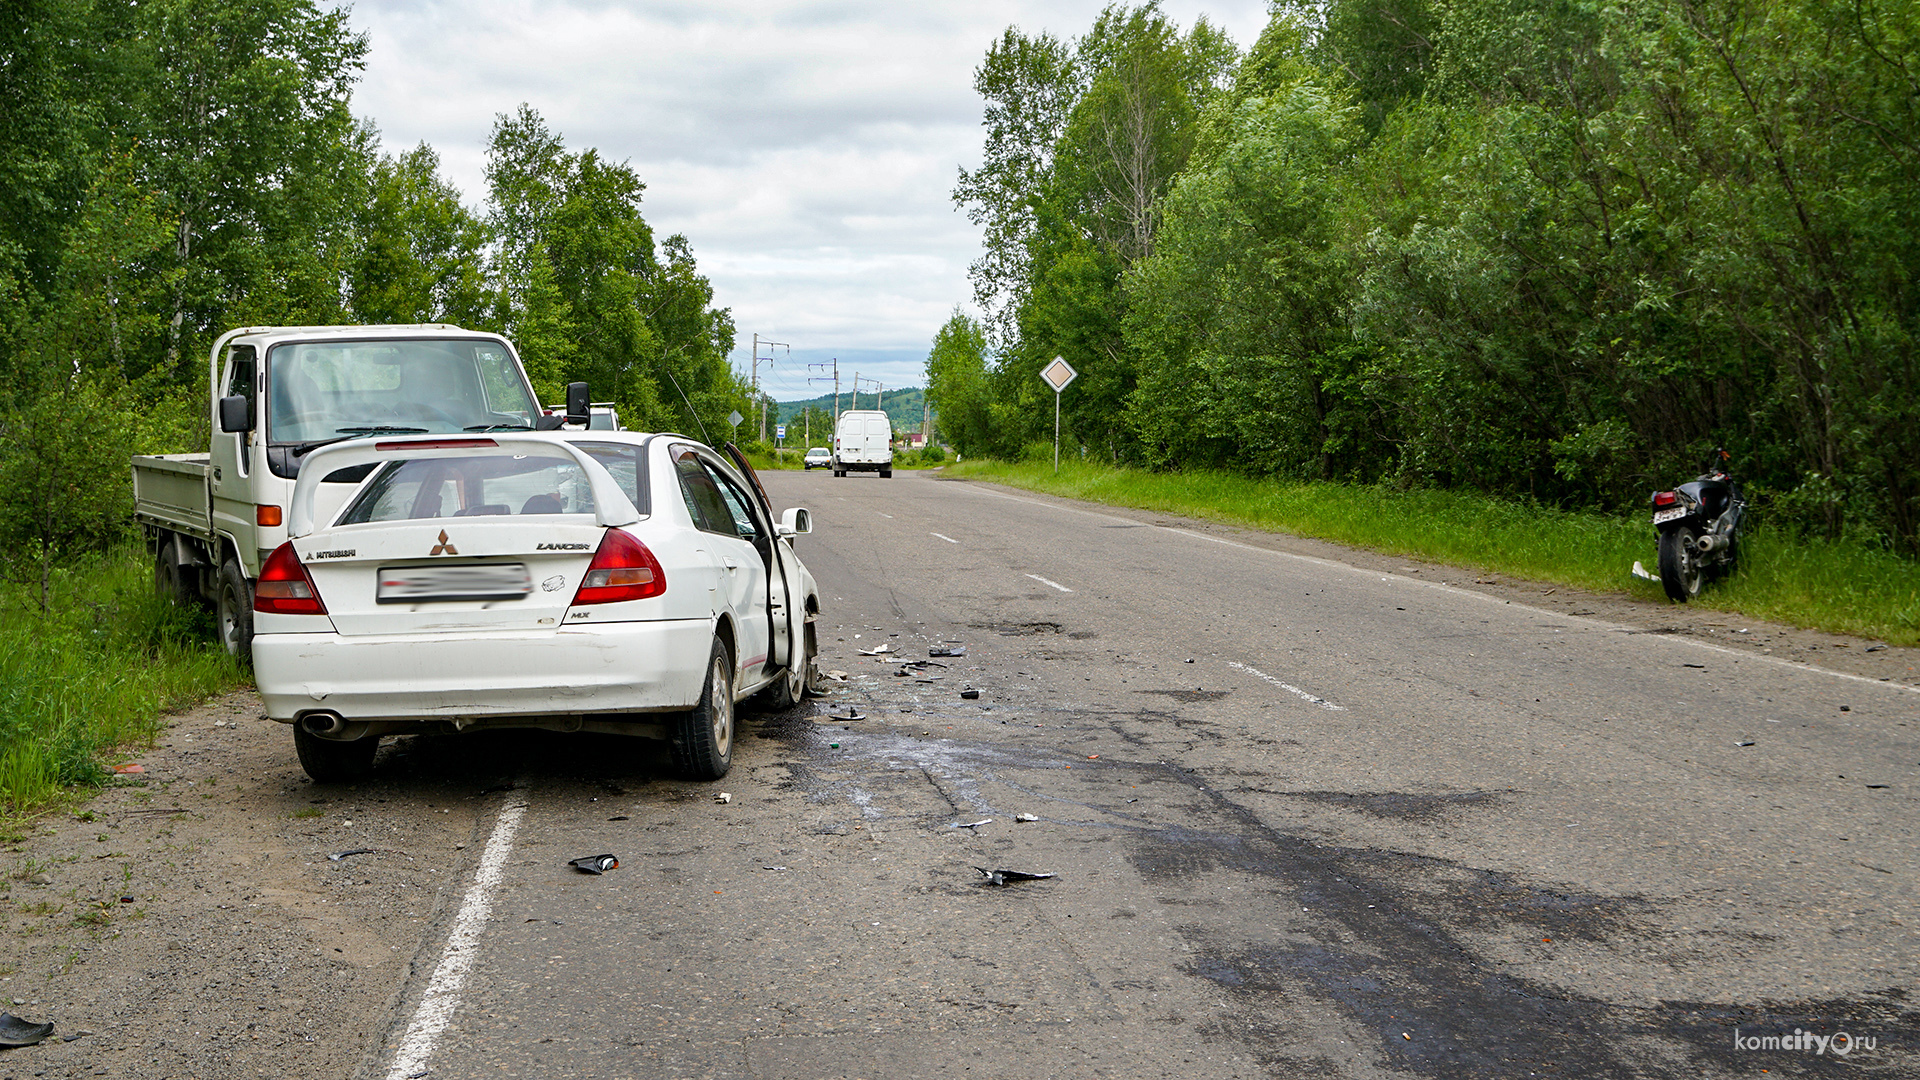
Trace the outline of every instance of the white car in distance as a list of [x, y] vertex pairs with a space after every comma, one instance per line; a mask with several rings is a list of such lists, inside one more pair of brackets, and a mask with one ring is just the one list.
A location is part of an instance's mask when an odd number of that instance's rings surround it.
[[[508, 727], [620, 733], [667, 739], [677, 768], [691, 779], [718, 779], [732, 764], [735, 703], [762, 691], [773, 708], [791, 707], [807, 694], [816, 648], [817, 586], [793, 550], [792, 538], [810, 532], [809, 511], [789, 508], [777, 521], [751, 468], [683, 435], [578, 430], [357, 440], [316, 448], [302, 465], [289, 510], [288, 541], [270, 555], [255, 589], [253, 645], [256, 681], [271, 719], [292, 724], [300, 763], [317, 782], [348, 782], [367, 775], [382, 735]], [[374, 468], [330, 523], [313, 520], [322, 478], [369, 464]]]
[[831, 468], [833, 463], [832, 452], [824, 447], [815, 447], [807, 450], [803, 457], [803, 469], [808, 470], [815, 468]]

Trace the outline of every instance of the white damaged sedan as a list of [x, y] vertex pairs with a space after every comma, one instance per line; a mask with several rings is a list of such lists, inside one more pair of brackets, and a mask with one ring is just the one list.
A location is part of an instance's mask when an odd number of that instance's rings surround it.
[[[791, 508], [777, 521], [751, 468], [683, 435], [588, 430], [362, 439], [320, 447], [303, 462], [288, 515], [290, 540], [267, 559], [255, 587], [253, 651], [257, 684], [271, 719], [292, 724], [300, 763], [317, 782], [344, 782], [367, 774], [381, 735], [503, 727], [623, 733], [670, 740], [676, 767], [693, 779], [718, 779], [732, 764], [735, 702], [762, 691], [775, 708], [793, 706], [807, 693], [816, 649], [817, 586], [793, 550], [792, 537], [811, 531], [808, 510]], [[313, 521], [321, 482], [354, 478], [366, 477], [330, 524]]]

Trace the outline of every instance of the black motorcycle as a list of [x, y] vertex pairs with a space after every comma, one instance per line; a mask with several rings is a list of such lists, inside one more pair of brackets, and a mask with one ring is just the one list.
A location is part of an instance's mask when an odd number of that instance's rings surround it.
[[1659, 578], [1670, 601], [1685, 602], [1698, 595], [1707, 580], [1731, 574], [1737, 567], [1739, 532], [1748, 505], [1727, 469], [1728, 453], [1717, 449], [1707, 471], [1690, 482], [1652, 495], [1652, 521], [1658, 533]]

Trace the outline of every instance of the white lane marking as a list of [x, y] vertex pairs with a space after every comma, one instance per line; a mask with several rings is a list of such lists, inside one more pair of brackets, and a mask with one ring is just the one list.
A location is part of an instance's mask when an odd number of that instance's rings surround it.
[[960, 543], [952, 538], [936, 532], [932, 532], [931, 535], [944, 541], [955, 544]]
[[[1362, 575], [1376, 576], [1376, 571], [1328, 559], [1256, 546], [1171, 526], [1164, 526], [980, 488], [983, 495], [1099, 518], [1106, 521], [1139, 525], [1244, 550]], [[1807, 663], [1758, 654], [1678, 635], [1659, 635], [1660, 641], [1724, 654], [1736, 658], [1807, 674], [1828, 676], [1880, 688], [1920, 694], [1920, 686], [1883, 680], [1830, 669]], [[1382, 579], [1391, 582], [1411, 584], [1427, 589], [1560, 619], [1569, 619], [1607, 630], [1643, 634], [1642, 628], [1574, 616], [1438, 582], [1423, 581], [1410, 577]]]
[[494, 830], [481, 857], [476, 875], [457, 913], [443, 955], [410, 1022], [387, 1075], [389, 1080], [403, 1080], [423, 1070], [460, 1003], [459, 992], [473, 965], [480, 938], [490, 914], [494, 895], [526, 803], [510, 803], [501, 810]]
[[1229, 666], [1246, 672], [1258, 678], [1281, 688], [1307, 701], [1333, 711], [1345, 711], [1345, 707], [1333, 703], [1249, 666], [1229, 661]]
[[1030, 578], [1064, 593], [1071, 593], [1075, 591], [1065, 586], [1038, 575], [1029, 573], [1025, 575]]
[[875, 512], [880, 516], [891, 520], [895, 516], [879, 512]]

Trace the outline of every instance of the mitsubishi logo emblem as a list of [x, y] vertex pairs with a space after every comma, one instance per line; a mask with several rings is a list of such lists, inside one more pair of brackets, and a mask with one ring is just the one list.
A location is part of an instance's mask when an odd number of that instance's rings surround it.
[[447, 533], [444, 529], [439, 532], [438, 542], [430, 552], [430, 556], [437, 556], [442, 554], [457, 555], [458, 551], [450, 541]]

